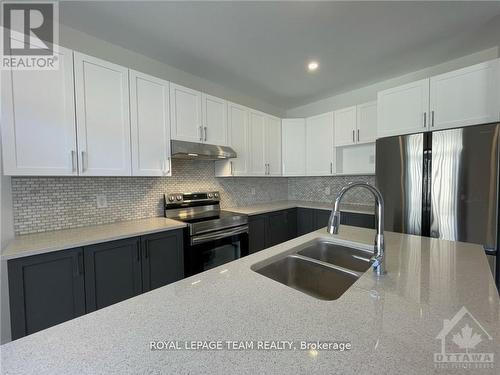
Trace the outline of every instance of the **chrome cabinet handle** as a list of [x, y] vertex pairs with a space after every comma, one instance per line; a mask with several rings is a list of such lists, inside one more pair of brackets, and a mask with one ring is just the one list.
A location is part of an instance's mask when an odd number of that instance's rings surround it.
[[166, 166], [167, 164], [168, 168], [166, 171], [166, 175], [167, 174], [171, 172], [171, 157], [167, 157]]
[[330, 174], [333, 174], [333, 162], [330, 162]]
[[230, 161], [230, 174], [232, 177], [233, 173], [233, 163], [234, 162]]
[[352, 133], [352, 140], [354, 144], [355, 141], [355, 131], [353, 128]]
[[82, 172], [85, 172], [87, 168], [86, 157], [86, 153], [85, 151], [81, 151], [82, 161]]
[[435, 117], [434, 114], [434, 110], [432, 110], [431, 113], [431, 123], [432, 125], [430, 126], [434, 127], [435, 123], [434, 122]]
[[200, 124], [199, 129], [199, 140], [202, 141], [203, 141], [203, 128]]
[[357, 129], [357, 140], [359, 143], [360, 139], [360, 131], [361, 130]]
[[75, 150], [71, 150], [71, 158], [72, 168], [72, 172], [76, 172], [76, 162], [75, 164], [76, 158], [75, 158], [76, 156], [76, 152]]
[[424, 112], [423, 117], [423, 123], [424, 129], [427, 125], [427, 112]]
[[207, 128], [205, 125], [204, 130], [204, 140], [206, 143], [207, 139]]

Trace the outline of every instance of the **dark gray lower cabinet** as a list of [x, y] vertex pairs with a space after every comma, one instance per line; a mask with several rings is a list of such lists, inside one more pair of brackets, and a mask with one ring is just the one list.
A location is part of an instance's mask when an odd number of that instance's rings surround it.
[[331, 214], [331, 210], [314, 209], [314, 230], [316, 230], [327, 227], [329, 219]]
[[108, 242], [90, 246], [84, 248], [85, 268], [86, 306], [87, 313], [140, 294], [142, 289], [141, 268], [141, 254], [139, 238], [132, 238], [123, 240]]
[[249, 253], [251, 254], [264, 249], [286, 241], [297, 236], [297, 209], [289, 209], [249, 217]]
[[174, 230], [149, 235], [102, 243], [81, 248], [65, 250], [11, 260], [8, 261], [8, 269], [12, 338], [16, 339], [98, 309], [184, 278], [183, 230]]
[[358, 213], [348, 212], [341, 212], [341, 224], [354, 226], [368, 228], [375, 229], [376, 220], [374, 215]]
[[314, 225], [314, 210], [307, 208], [297, 208], [297, 235], [300, 236], [314, 231], [315, 226]]
[[266, 248], [267, 222], [267, 214], [263, 214], [259, 215], [249, 216], [249, 254], [257, 252]]
[[9, 293], [10, 302], [12, 338], [16, 339], [85, 314], [85, 298], [83, 256], [83, 250], [80, 248], [9, 260], [8, 263]]
[[160, 287], [179, 280], [184, 277], [184, 264], [183, 241], [182, 230], [172, 231], [149, 235], [141, 237], [142, 263], [142, 288], [144, 292]]

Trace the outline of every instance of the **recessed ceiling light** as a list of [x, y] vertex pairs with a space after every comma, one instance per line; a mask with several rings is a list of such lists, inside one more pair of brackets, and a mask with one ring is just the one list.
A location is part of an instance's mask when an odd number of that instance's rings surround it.
[[319, 65], [317, 61], [310, 61], [307, 66], [309, 71], [312, 72], [316, 71], [318, 69]]

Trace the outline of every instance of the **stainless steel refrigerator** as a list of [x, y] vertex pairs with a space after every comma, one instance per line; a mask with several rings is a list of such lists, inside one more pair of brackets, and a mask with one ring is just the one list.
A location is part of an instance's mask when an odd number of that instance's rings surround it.
[[[483, 245], [494, 274], [499, 268], [496, 255], [498, 246], [499, 178], [499, 138], [500, 124], [483, 125], [378, 139], [376, 145], [376, 185], [382, 192], [385, 202], [385, 230], [458, 241], [477, 243]], [[497, 286], [499, 277], [497, 271], [496, 280]]]

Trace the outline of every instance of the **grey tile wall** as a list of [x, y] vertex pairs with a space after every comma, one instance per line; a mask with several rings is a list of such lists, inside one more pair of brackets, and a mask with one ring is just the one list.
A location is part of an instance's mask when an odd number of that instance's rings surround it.
[[[239, 206], [257, 203], [290, 199], [324, 201], [332, 201], [337, 190], [353, 178], [340, 177], [300, 178], [256, 178], [250, 177], [228, 178], [215, 178], [214, 173], [214, 163], [209, 161], [194, 161], [174, 160], [173, 165], [173, 177], [13, 177], [12, 186], [14, 217], [14, 230], [17, 235], [45, 231], [71, 228], [143, 218], [163, 216], [163, 194], [173, 192], [187, 192], [211, 190], [221, 191], [221, 207]], [[370, 203], [370, 197], [360, 190], [345, 199], [352, 203]], [[106, 194], [108, 208], [97, 208], [96, 194]], [[373, 177], [361, 177], [357, 179], [373, 182]], [[324, 188], [331, 187], [331, 195], [325, 195]]]
[[[349, 182], [358, 181], [366, 182], [375, 185], [375, 176], [334, 176], [332, 177], [294, 177], [288, 178], [288, 195], [289, 199], [294, 200], [316, 201], [323, 202], [332, 202], [335, 198], [336, 194]], [[357, 204], [374, 204], [374, 200], [370, 192], [365, 189], [354, 189], [346, 193], [343, 202]], [[330, 194], [326, 193], [329, 188]]]

